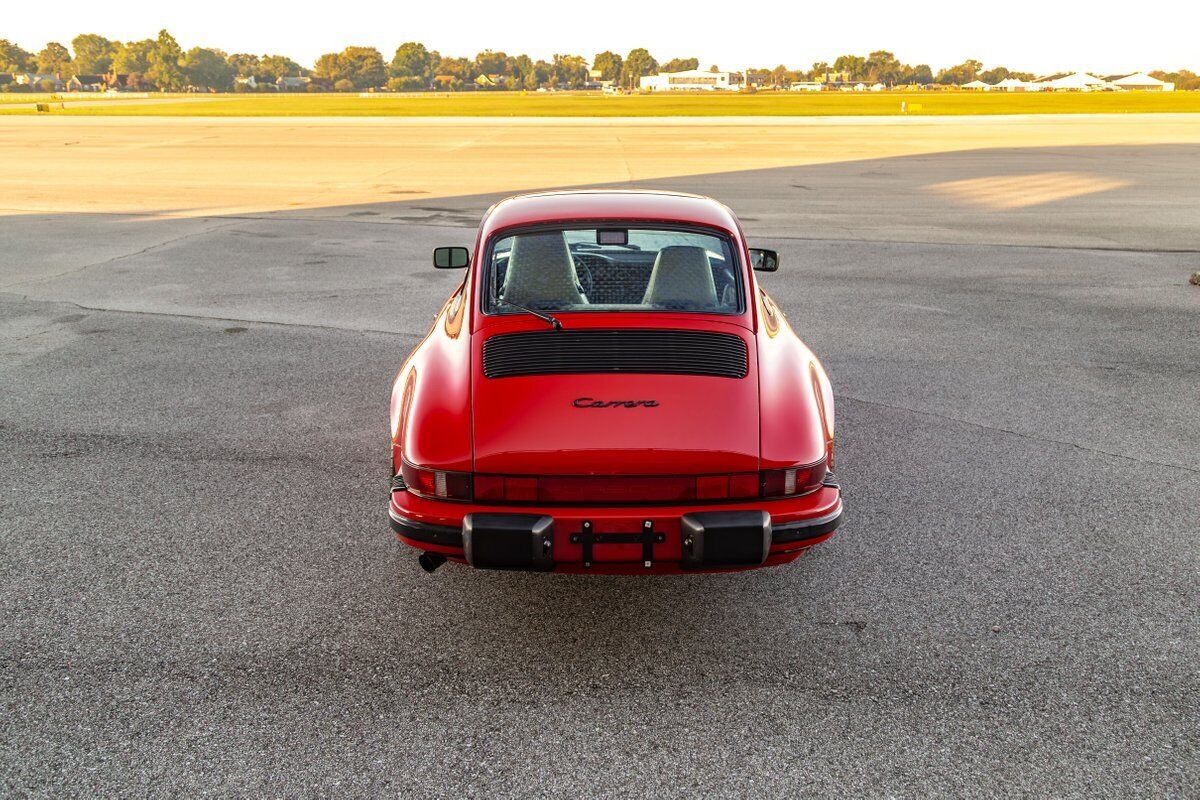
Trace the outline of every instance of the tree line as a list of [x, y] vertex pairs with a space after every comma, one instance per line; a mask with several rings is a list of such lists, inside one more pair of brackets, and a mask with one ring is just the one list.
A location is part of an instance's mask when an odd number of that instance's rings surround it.
[[120, 74], [126, 77], [125, 86], [136, 89], [178, 91], [188, 88], [227, 91], [252, 85], [273, 83], [284, 76], [308, 78], [312, 88], [327, 91], [359, 91], [382, 88], [399, 91], [433, 88], [459, 89], [484, 77], [486, 85], [502, 88], [531, 90], [546, 87], [578, 89], [593, 81], [590, 69], [599, 71], [598, 80], [610, 80], [635, 89], [641, 77], [661, 70], [674, 71], [698, 68], [698, 58], [674, 59], [661, 64], [644, 48], [636, 48], [624, 57], [609, 51], [597, 54], [590, 63], [581, 55], [555, 54], [550, 61], [486, 49], [472, 58], [446, 56], [417, 42], [401, 43], [389, 62], [376, 47], [352, 46], [320, 56], [310, 69], [283, 55], [228, 54], [215, 48], [195, 47], [185, 51], [168, 31], [162, 30], [155, 39], [121, 42], [96, 34], [81, 34], [72, 39], [70, 48], [52, 41], [35, 54], [8, 40], [0, 39], [0, 73], [34, 73], [60, 76]]
[[50, 42], [35, 55], [8, 40], [0, 39], [0, 73], [32, 73], [58, 75], [63, 80], [73, 75], [94, 75], [119, 74], [126, 77], [126, 88], [149, 90], [180, 91], [190, 87], [223, 91], [233, 89], [236, 77], [253, 75], [270, 82], [288, 75], [300, 76], [309, 74], [300, 64], [283, 55], [228, 54], [212, 48], [194, 47], [185, 51], [168, 31], [162, 29], [156, 38], [124, 42], [112, 40], [97, 34], [80, 34], [71, 41], [71, 49], [57, 42]]
[[[541, 88], [579, 89], [596, 81], [611, 81], [620, 88], [637, 89], [641, 77], [657, 73], [700, 69], [698, 58], [676, 58], [659, 63], [646, 48], [636, 48], [623, 56], [611, 51], [596, 53], [590, 63], [581, 55], [555, 54], [550, 61], [485, 49], [473, 58], [446, 56], [418, 42], [402, 43], [388, 62], [378, 48], [357, 46], [321, 55], [309, 69], [285, 55], [228, 54], [215, 48], [194, 47], [185, 51], [170, 33], [162, 29], [156, 38], [121, 43], [97, 34], [81, 34], [72, 39], [70, 48], [53, 41], [34, 54], [8, 40], [0, 39], [0, 73], [38, 73], [58, 76], [120, 74], [127, 89], [178, 91], [189, 89], [218, 91], [247, 90], [289, 77], [303, 78], [310, 91], [332, 91], [459, 89], [472, 84], [490, 88], [535, 90]], [[815, 62], [809, 70], [794, 70], [784, 66], [745, 69], [745, 80], [754, 85], [786, 86], [800, 81], [827, 80], [886, 84], [890, 86], [941, 84], [960, 85], [976, 80], [995, 83], [1006, 78], [1033, 80], [1034, 73], [1007, 70], [1003, 65], [986, 70], [980, 61], [971, 59], [935, 72], [928, 64], [905, 65], [889, 51], [879, 50], [863, 56], [846, 53], [829, 62]], [[1152, 76], [1174, 81], [1179, 89], [1200, 89], [1200, 78], [1186, 69], [1171, 73], [1155, 71]]]

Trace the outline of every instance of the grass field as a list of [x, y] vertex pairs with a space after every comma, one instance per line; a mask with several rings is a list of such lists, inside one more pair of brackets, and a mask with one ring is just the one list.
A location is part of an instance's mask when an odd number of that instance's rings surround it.
[[[863, 116], [900, 115], [902, 102], [910, 115], [970, 115], [1200, 112], [1200, 92], [1042, 93], [1027, 94], [951, 92], [816, 93], [762, 92], [754, 94], [674, 94], [614, 96], [579, 93], [486, 93], [379, 95], [368, 97], [346, 94], [260, 95], [152, 95], [150, 99], [125, 100], [119, 97], [71, 98], [64, 108], [52, 108], [50, 115], [139, 116], [288, 117], [399, 116], [458, 117], [463, 116], [568, 117], [785, 116]], [[0, 95], [0, 114], [35, 114], [32, 103], [46, 101], [43, 95]]]

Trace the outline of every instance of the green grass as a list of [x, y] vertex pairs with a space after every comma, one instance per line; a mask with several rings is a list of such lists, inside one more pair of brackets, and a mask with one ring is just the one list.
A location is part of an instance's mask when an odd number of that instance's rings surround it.
[[[950, 91], [946, 92], [818, 93], [767, 92], [754, 93], [672, 94], [615, 96], [583, 93], [481, 93], [380, 95], [365, 97], [349, 94], [247, 95], [152, 95], [152, 100], [124, 102], [118, 98], [97, 98], [97, 105], [80, 106], [77, 101], [48, 112], [56, 115], [252, 117], [422, 116], [441, 117], [473, 116], [518, 117], [845, 116], [899, 115], [902, 102], [909, 104], [909, 115], [972, 115], [1200, 112], [1200, 92], [1044, 93], [979, 93]], [[35, 114], [32, 108], [13, 108], [10, 104], [35, 102], [35, 95], [0, 95], [0, 114]]]

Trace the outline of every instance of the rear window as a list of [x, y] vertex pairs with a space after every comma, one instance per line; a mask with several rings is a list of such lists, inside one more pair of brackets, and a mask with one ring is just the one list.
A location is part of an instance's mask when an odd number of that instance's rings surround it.
[[541, 311], [662, 311], [735, 314], [743, 309], [742, 280], [729, 238], [705, 230], [597, 227], [593, 228], [539, 228], [494, 239], [486, 258], [484, 309], [487, 313], [522, 313], [514, 304]]

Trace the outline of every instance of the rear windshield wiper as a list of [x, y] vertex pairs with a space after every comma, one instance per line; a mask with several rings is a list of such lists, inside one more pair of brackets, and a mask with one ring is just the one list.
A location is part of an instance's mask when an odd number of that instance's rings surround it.
[[499, 302], [505, 305], [511, 306], [526, 312], [544, 321], [552, 326], [556, 330], [562, 330], [564, 325], [555, 317], [548, 313], [536, 310], [500, 297]]

